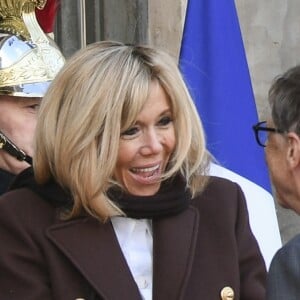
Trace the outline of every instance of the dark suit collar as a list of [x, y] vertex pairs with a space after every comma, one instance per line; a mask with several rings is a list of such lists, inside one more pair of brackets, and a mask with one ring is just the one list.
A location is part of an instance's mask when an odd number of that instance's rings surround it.
[[2, 169], [0, 169], [0, 195], [8, 191], [9, 186], [13, 180], [13, 178], [16, 176]]
[[[129, 300], [141, 299], [138, 288], [131, 274], [120, 248], [112, 226], [110, 222], [103, 224], [97, 220], [90, 217], [83, 217], [75, 220], [65, 221], [52, 226], [48, 229], [47, 234], [49, 238], [66, 256], [88, 281], [95, 290], [100, 295], [105, 299], [131, 299]], [[191, 207], [176, 216], [153, 221], [153, 254], [154, 266], [153, 299], [180, 299], [184, 292], [185, 286], [188, 281], [193, 260], [198, 228], [198, 212]]]

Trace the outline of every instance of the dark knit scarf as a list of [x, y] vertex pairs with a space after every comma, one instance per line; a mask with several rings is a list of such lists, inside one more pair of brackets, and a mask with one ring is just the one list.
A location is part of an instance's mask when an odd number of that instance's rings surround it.
[[9, 190], [13, 190], [23, 188], [27, 188], [31, 190], [55, 207], [62, 207], [67, 209], [72, 208], [73, 202], [71, 195], [52, 179], [48, 181], [44, 184], [38, 184], [35, 180], [33, 170], [31, 166], [22, 172], [16, 177], [11, 186]]
[[[121, 188], [117, 187], [110, 188], [107, 193], [110, 199], [120, 208], [125, 212], [126, 216], [133, 218], [148, 218], [153, 219], [177, 214], [187, 208], [191, 197], [189, 192], [186, 188], [186, 184], [181, 176], [177, 175], [177, 176], [162, 183], [159, 192], [152, 196], [137, 196], [126, 194]], [[46, 184], [40, 185], [35, 182], [32, 168], [28, 168], [19, 175], [16, 178], [11, 187], [11, 189], [16, 189], [26, 187], [38, 194], [44, 199], [56, 207], [71, 208], [73, 201], [70, 193], [69, 193], [62, 188], [53, 180], [49, 180]]]
[[162, 183], [160, 189], [157, 194], [150, 196], [136, 196], [127, 194], [118, 187], [114, 187], [108, 190], [108, 197], [120, 208], [126, 213], [126, 216], [133, 218], [149, 218], [153, 219], [178, 214], [189, 206], [190, 194], [186, 188], [186, 184], [182, 177], [178, 175], [174, 178], [168, 180]]

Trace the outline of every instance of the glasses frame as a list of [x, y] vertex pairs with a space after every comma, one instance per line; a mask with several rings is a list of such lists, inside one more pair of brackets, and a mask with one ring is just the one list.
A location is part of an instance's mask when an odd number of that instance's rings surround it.
[[286, 131], [276, 128], [262, 126], [262, 124], [266, 124], [266, 121], [262, 121], [252, 126], [252, 127], [254, 131], [256, 140], [259, 146], [265, 147], [267, 146], [260, 142], [259, 135], [259, 131], [263, 131], [277, 133], [282, 134], [286, 133]]

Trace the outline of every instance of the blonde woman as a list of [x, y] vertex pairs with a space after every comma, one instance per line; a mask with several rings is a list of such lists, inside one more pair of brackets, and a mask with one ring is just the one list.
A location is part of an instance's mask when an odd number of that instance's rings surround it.
[[265, 282], [265, 266], [256, 241], [250, 229], [244, 196], [237, 185], [223, 179], [204, 176], [208, 160], [203, 129], [191, 97], [175, 63], [167, 54], [149, 47], [125, 45], [117, 42], [98, 42], [77, 53], [65, 66], [55, 79], [44, 99], [39, 113], [35, 143], [34, 167], [21, 174], [9, 193], [0, 198], [0, 238], [3, 242], [0, 248], [0, 270], [5, 275], [0, 281], [0, 294], [6, 299], [47, 299], [64, 300], [80, 298], [90, 299], [226, 299], [228, 293], [237, 299], [264, 300]]

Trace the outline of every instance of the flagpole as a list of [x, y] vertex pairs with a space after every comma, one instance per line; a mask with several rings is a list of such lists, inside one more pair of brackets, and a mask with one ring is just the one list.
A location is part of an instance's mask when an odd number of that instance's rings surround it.
[[81, 48], [85, 48], [86, 46], [86, 1], [84, 0], [79, 0], [80, 12], [79, 14], [80, 18], [80, 44]]

